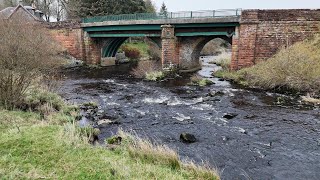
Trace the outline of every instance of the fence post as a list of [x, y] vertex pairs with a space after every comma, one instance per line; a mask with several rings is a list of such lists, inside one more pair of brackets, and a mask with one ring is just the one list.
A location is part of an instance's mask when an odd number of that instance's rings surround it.
[[215, 10], [213, 10], [213, 17], [215, 17]]
[[191, 18], [193, 18], [193, 12], [191, 10]]
[[171, 20], [173, 17], [173, 12], [171, 12]]

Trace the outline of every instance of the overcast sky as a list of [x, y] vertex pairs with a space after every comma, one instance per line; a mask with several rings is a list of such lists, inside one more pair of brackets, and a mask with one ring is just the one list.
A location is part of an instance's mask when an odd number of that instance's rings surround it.
[[207, 10], [228, 9], [233, 9], [237, 8], [248, 9], [291, 9], [289, 8], [298, 9], [305, 8], [320, 9], [320, 0], [154, 0], [157, 6], [158, 11], [161, 6], [162, 2], [166, 2], [165, 3], [169, 11], [177, 11], [200, 10]]

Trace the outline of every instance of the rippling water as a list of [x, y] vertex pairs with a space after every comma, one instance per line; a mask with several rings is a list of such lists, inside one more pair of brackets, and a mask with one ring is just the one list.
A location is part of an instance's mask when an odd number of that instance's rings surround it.
[[[159, 83], [146, 82], [132, 78], [129, 74], [130, 67], [126, 65], [92, 70], [88, 69], [79, 69], [72, 71], [67, 71], [61, 91], [66, 100], [72, 103], [79, 103], [93, 101], [99, 103], [101, 112], [105, 113], [108, 118], [120, 120], [121, 124], [101, 128], [102, 133], [100, 137], [101, 140], [116, 133], [119, 127], [125, 130], [133, 131], [143, 137], [149, 138], [153, 141], [166, 144], [177, 150], [183, 159], [189, 159], [199, 162], [205, 161], [220, 170], [223, 179], [320, 179], [320, 109], [307, 107], [302, 105], [291, 97], [281, 96], [288, 103], [282, 104], [276, 103], [279, 95], [271, 93], [255, 92], [237, 88], [226, 81], [221, 81], [211, 76], [211, 72], [219, 67], [206, 63], [216, 57], [206, 57], [201, 59], [203, 63], [203, 68], [199, 74], [212, 80], [215, 84], [208, 87], [196, 87], [188, 85], [190, 75], [186, 75], [177, 80]], [[178, 139], [181, 132], [193, 133], [199, 141], [192, 144], [184, 144]], [[222, 117], [230, 112], [238, 116], [229, 120]], [[209, 91], [220, 91], [224, 94], [211, 97]]]

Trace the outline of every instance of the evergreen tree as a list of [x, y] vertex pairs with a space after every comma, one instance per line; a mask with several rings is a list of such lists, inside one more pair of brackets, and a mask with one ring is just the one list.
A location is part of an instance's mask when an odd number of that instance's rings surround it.
[[156, 8], [154, 2], [151, 0], [145, 0], [145, 5], [147, 14], [148, 13], [156, 13]]
[[163, 2], [161, 7], [160, 10], [160, 15], [165, 16], [163, 17], [168, 17], [168, 13], [167, 8], [164, 2]]
[[144, 0], [71, 0], [69, 1], [74, 1], [78, 3], [78, 8], [73, 8], [73, 14], [75, 14], [80, 17], [98, 16], [109, 15], [126, 14], [143, 13], [147, 12], [146, 7]]

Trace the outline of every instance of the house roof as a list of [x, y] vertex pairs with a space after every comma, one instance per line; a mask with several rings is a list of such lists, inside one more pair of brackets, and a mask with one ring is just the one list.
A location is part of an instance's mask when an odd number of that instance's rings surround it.
[[26, 9], [30, 9], [30, 7], [31, 7], [32, 10], [32, 7], [31, 6], [26, 6], [19, 5], [16, 7], [10, 7], [6, 8], [1, 11], [0, 12], [0, 18], [4, 19], [8, 19], [16, 12], [20, 9], [21, 9], [27, 13], [29, 15], [35, 20], [37, 20], [38, 21], [42, 19], [40, 19], [29, 11]]
[[8, 7], [6, 8], [1, 11], [0, 12], [0, 17], [5, 18], [5, 19], [9, 18], [10, 15], [14, 12], [15, 8], [16, 7]]

